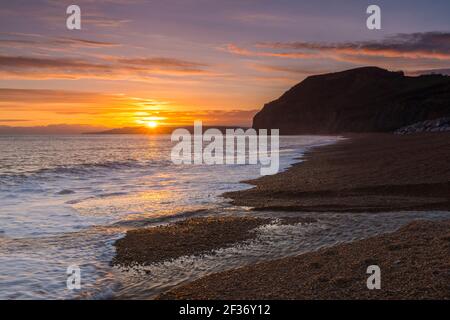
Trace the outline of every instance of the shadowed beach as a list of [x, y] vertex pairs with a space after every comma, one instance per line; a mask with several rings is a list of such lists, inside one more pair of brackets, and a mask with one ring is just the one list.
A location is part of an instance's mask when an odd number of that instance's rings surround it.
[[233, 199], [234, 204], [254, 207], [257, 210], [304, 211], [363, 212], [379, 212], [407, 210], [448, 210], [450, 206], [450, 133], [426, 134], [403, 135], [381, 134], [347, 135], [347, 139], [336, 144], [313, 149], [305, 155], [304, 161], [277, 175], [264, 177], [246, 182], [255, 185], [253, 189], [224, 194]]

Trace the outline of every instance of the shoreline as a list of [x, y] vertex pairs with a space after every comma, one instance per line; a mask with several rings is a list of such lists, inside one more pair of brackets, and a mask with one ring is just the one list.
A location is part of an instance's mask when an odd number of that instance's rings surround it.
[[160, 262], [173, 260], [184, 255], [197, 255], [232, 245], [235, 243], [251, 239], [255, 236], [251, 231], [255, 228], [267, 222], [266, 219], [247, 217], [240, 218], [236, 217], [219, 218], [209, 217], [201, 217], [199, 218], [191, 218], [166, 225], [146, 228], [140, 228], [127, 231], [126, 236], [120, 239], [115, 242], [116, 254], [112, 262], [114, 265], [127, 268], [133, 267], [135, 265], [147, 265]]
[[234, 216], [214, 217], [210, 216], [191, 218], [165, 225], [153, 227], [147, 227], [129, 230], [124, 237], [115, 242], [116, 254], [112, 262], [113, 265], [127, 269], [136, 266], [144, 266], [161, 262], [174, 260], [183, 256], [199, 256], [203, 254], [210, 253], [215, 250], [228, 248], [246, 241], [253, 240], [257, 237], [256, 228], [275, 223], [279, 225], [307, 224], [317, 222], [314, 218], [302, 217], [291, 217], [269, 218], [242, 216], [243, 217]]
[[[253, 207], [255, 211], [275, 211], [298, 212], [301, 220], [301, 212], [392, 212], [408, 210], [424, 211], [429, 210], [450, 210], [450, 172], [448, 165], [450, 158], [450, 133], [406, 136], [378, 134], [350, 135], [334, 144], [312, 148], [305, 153], [301, 162], [296, 163], [276, 175], [243, 182], [253, 184], [254, 188], [223, 194], [231, 199], [234, 205]], [[117, 265], [131, 266], [135, 264], [149, 264], [172, 259], [185, 255], [197, 255], [221, 248], [235, 245], [254, 236], [253, 229], [268, 222], [260, 218], [230, 216], [218, 218], [204, 217], [191, 219], [157, 228], [130, 230], [125, 237], [115, 243], [119, 250], [113, 262]], [[314, 269], [314, 251], [298, 256], [273, 260], [241, 268], [209, 275], [161, 294], [160, 299], [284, 299], [333, 298], [333, 294], [344, 288], [351, 280], [321, 281], [329, 267], [323, 268], [317, 280], [319, 291], [311, 292], [300, 291], [303, 295], [293, 294], [295, 274], [283, 271], [292, 269], [298, 259], [305, 259], [304, 269], [296, 271], [307, 273]], [[443, 232], [440, 223], [420, 222], [417, 226], [413, 223], [391, 234], [384, 234], [368, 239], [319, 250], [317, 254], [327, 256], [329, 251], [342, 250], [359, 254], [374, 252], [375, 248], [370, 246], [370, 239], [383, 243], [392, 239], [400, 244], [395, 254], [403, 255], [409, 252], [404, 240], [416, 244], [418, 267], [425, 267], [430, 257], [426, 255], [449, 243], [450, 235], [438, 244], [428, 247], [420, 237], [420, 230], [427, 227], [432, 234]], [[409, 296], [405, 290], [393, 295], [368, 296], [358, 288], [359, 296], [346, 296], [350, 298], [418, 298], [425, 293], [416, 292]], [[282, 289], [290, 294], [285, 295], [278, 289], [265, 286], [263, 279], [286, 277], [286, 287]], [[343, 254], [341, 258], [344, 263], [341, 267], [343, 271], [350, 272], [354, 266], [353, 257]], [[391, 253], [385, 246], [383, 251], [378, 251], [379, 260], [391, 264]], [[232, 285], [249, 282], [246, 275], [252, 275], [260, 280], [251, 282], [252, 289]], [[428, 286], [435, 286], [428, 273], [422, 277]], [[401, 264], [400, 272], [409, 272], [413, 265]], [[319, 264], [324, 263], [324, 257], [318, 256]], [[361, 257], [362, 261], [369, 261], [371, 256]], [[435, 270], [432, 266], [429, 272], [441, 272]], [[440, 293], [439, 298], [449, 299]], [[334, 287], [325, 284], [334, 283]], [[335, 298], [341, 298], [341, 292]]]

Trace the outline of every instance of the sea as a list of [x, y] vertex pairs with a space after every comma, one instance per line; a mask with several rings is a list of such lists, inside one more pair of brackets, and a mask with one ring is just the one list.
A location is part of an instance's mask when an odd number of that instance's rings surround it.
[[[111, 261], [115, 254], [114, 242], [124, 236], [128, 229], [156, 226], [195, 216], [242, 215], [280, 216], [279, 212], [255, 213], [248, 208], [235, 206], [221, 196], [225, 192], [246, 189], [252, 186], [241, 182], [260, 177], [260, 165], [174, 165], [169, 155], [174, 144], [167, 135], [0, 135], [0, 299], [107, 299], [111, 298], [150, 299], [162, 292], [205, 275], [257, 262], [296, 254], [393, 230], [414, 219], [449, 219], [449, 212], [409, 212], [370, 214], [308, 213], [302, 215], [318, 217], [318, 223], [287, 225], [273, 223], [258, 228], [256, 239], [200, 256], [188, 256], [158, 264], [125, 269], [112, 265]], [[281, 171], [300, 161], [305, 152], [312, 148], [337, 142], [344, 138], [335, 136], [280, 136], [280, 163]], [[80, 289], [72, 289], [67, 286], [69, 266], [80, 267]], [[284, 215], [296, 215], [291, 212]]]

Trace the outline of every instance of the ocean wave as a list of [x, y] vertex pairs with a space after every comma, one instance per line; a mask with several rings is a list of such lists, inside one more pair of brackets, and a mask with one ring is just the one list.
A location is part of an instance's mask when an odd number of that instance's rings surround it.
[[104, 198], [109, 197], [120, 196], [129, 194], [129, 192], [111, 192], [109, 193], [105, 193], [96, 195], [95, 197], [98, 198]]
[[189, 218], [193, 217], [197, 217], [213, 215], [218, 213], [212, 209], [198, 209], [196, 210], [184, 211], [180, 213], [164, 216], [153, 217], [137, 219], [129, 220], [123, 220], [116, 222], [111, 225], [114, 227], [137, 228], [146, 227], [155, 224], [159, 224], [163, 223], [172, 222], [176, 220]]
[[78, 176], [80, 178], [85, 178], [90, 174], [104, 174], [112, 170], [122, 170], [133, 169], [138, 170], [158, 168], [164, 167], [170, 165], [171, 162], [166, 160], [156, 161], [147, 161], [130, 160], [126, 161], [110, 161], [94, 163], [85, 163], [70, 165], [63, 165], [38, 169], [36, 170], [28, 171], [20, 173], [15, 172], [11, 173], [4, 173], [0, 174], [0, 185], [3, 184], [9, 185], [10, 184], [27, 182], [30, 179], [54, 179], [74, 176]]
[[111, 161], [95, 163], [83, 163], [74, 165], [70, 165], [60, 166], [49, 168], [44, 168], [37, 170], [32, 173], [37, 174], [54, 174], [58, 175], [73, 174], [77, 174], [84, 173], [95, 170], [108, 169], [113, 169], [132, 168], [141, 167], [143, 164], [138, 161], [134, 160], [128, 161]]
[[90, 196], [78, 199], [69, 200], [64, 203], [70, 205], [75, 205], [82, 202], [87, 201], [94, 199], [98, 199], [110, 197], [124, 196], [129, 194], [129, 192], [113, 192], [109, 193], [104, 193]]

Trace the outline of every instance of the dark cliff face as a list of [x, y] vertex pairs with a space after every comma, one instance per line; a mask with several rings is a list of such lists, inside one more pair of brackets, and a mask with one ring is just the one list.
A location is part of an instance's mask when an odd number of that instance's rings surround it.
[[285, 93], [278, 99], [265, 105], [261, 111], [256, 114], [253, 120], [254, 129], [269, 128], [280, 129], [281, 134], [317, 134], [355, 132], [388, 132], [418, 122], [446, 116], [450, 116], [450, 77], [437, 75], [410, 77], [404, 76], [402, 72], [392, 72], [376, 67], [364, 67], [340, 72], [308, 77]]

